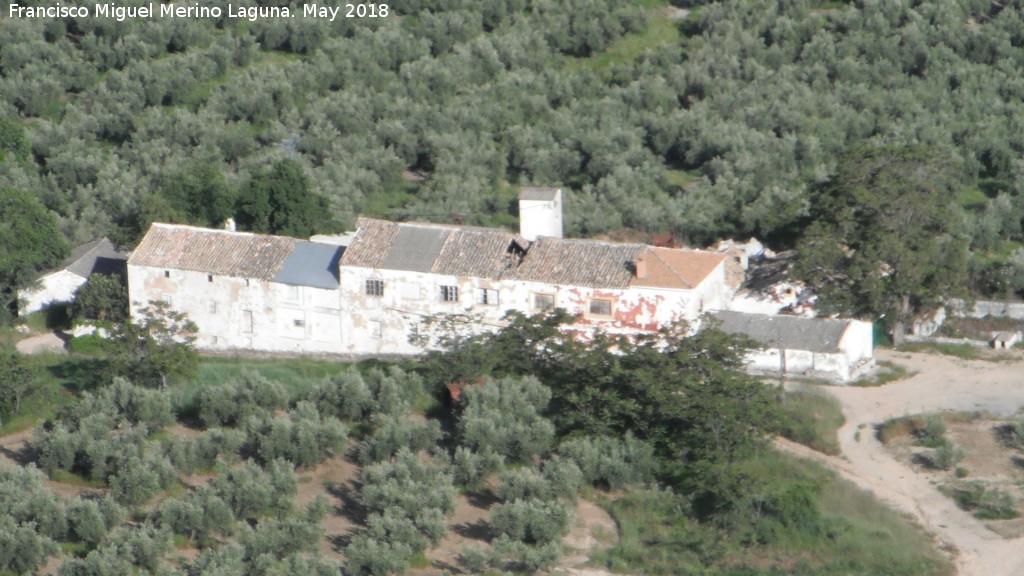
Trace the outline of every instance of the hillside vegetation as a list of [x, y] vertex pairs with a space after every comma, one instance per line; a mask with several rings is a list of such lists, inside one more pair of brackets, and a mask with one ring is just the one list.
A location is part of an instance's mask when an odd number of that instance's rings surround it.
[[516, 185], [556, 185], [568, 188], [567, 233], [586, 236], [626, 227], [649, 233], [671, 233], [698, 243], [725, 236], [757, 234], [782, 247], [797, 244], [845, 156], [856, 150], [909, 148], [948, 169], [937, 195], [954, 210], [956, 227], [947, 231], [971, 261], [958, 284], [987, 295], [1024, 289], [1024, 205], [1020, 183], [1024, 142], [1017, 127], [1024, 113], [1024, 20], [1020, 2], [815, 2], [789, 0], [701, 3], [684, 18], [655, 1], [625, 3], [608, 0], [415, 0], [392, 6], [386, 18], [200, 19], [4, 18], [0, 38], [0, 189], [26, 191], [56, 217], [64, 239], [72, 246], [107, 234], [131, 247], [153, 220], [213, 225], [234, 214], [245, 229], [298, 235], [350, 229], [359, 215], [511, 226]]

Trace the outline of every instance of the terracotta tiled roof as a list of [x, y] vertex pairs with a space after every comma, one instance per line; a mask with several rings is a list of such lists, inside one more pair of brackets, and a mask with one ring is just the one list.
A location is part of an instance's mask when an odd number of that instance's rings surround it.
[[509, 277], [518, 261], [519, 255], [516, 250], [522, 251], [529, 244], [516, 234], [496, 229], [417, 223], [397, 223], [361, 217], [358, 223], [358, 231], [353, 241], [342, 256], [341, 265], [346, 266], [424, 272], [448, 275], [498, 279]]
[[180, 225], [154, 223], [128, 261], [129, 265], [203, 272], [220, 275], [269, 280], [273, 278], [294, 250], [297, 240], [291, 238], [202, 228]]
[[647, 274], [645, 278], [634, 278], [630, 285], [648, 287], [693, 289], [702, 283], [727, 257], [723, 254], [700, 251], [652, 247], [647, 249], [642, 256], [647, 264]]

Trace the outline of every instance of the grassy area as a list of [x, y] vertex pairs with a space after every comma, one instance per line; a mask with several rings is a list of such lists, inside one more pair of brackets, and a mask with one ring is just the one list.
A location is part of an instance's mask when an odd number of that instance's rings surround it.
[[[200, 388], [219, 384], [238, 377], [244, 372], [255, 372], [268, 379], [280, 382], [287, 390], [292, 400], [296, 399], [324, 378], [340, 374], [352, 367], [352, 363], [335, 360], [327, 360], [304, 357], [300, 358], [285, 358], [265, 359], [238, 357], [202, 357], [197, 377], [190, 383], [172, 389], [173, 401], [176, 409], [186, 411], [192, 406], [197, 393]], [[368, 367], [374, 363], [363, 363]]]
[[959, 344], [928, 342], [910, 342], [904, 344], [899, 347], [899, 351], [910, 352], [928, 352], [941, 354], [958, 358], [965, 360], [974, 360], [981, 359], [982, 355], [979, 349], [968, 344]]
[[666, 182], [671, 188], [683, 188], [696, 180], [699, 176], [696, 171], [690, 171], [671, 169], [665, 169], [663, 172]]
[[826, 454], [837, 455], [841, 452], [836, 431], [846, 422], [839, 403], [836, 399], [825, 392], [812, 386], [805, 386], [798, 390], [787, 392], [784, 397], [783, 406], [785, 420], [782, 431], [782, 436]]
[[816, 464], [778, 453], [768, 453], [749, 464], [749, 473], [768, 482], [764, 492], [778, 494], [800, 485], [821, 487], [813, 497], [817, 504], [818, 519], [771, 532], [770, 543], [750, 542], [763, 536], [766, 516], [757, 517], [752, 510], [744, 512], [752, 533], [737, 535], [731, 539], [713, 527], [700, 524], [681, 513], [687, 504], [671, 494], [659, 490], [634, 491], [618, 501], [604, 503], [620, 528], [620, 544], [594, 557], [598, 563], [614, 572], [641, 574], [658, 574], [815, 575], [950, 575], [954, 569], [935, 549], [931, 538], [918, 528], [856, 487]]
[[957, 203], [963, 208], [967, 210], [982, 210], [989, 203], [989, 198], [980, 187], [975, 186], [958, 189], [955, 194]]
[[615, 66], [635, 61], [644, 53], [662, 46], [677, 44], [682, 40], [677, 21], [658, 16], [651, 16], [647, 28], [642, 32], [626, 35], [611, 43], [604, 51], [585, 58], [573, 58], [568, 60], [566, 66], [567, 70], [575, 72], [585, 69], [604, 74], [611, 71]]

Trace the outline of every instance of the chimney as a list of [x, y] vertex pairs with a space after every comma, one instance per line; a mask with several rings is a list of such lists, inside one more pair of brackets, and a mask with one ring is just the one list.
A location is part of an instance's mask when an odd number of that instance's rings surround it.
[[236, 231], [236, 223], [233, 218], [229, 218], [223, 223], [223, 228], [228, 231], [232, 231], [232, 232]]
[[520, 189], [519, 202], [520, 234], [527, 240], [532, 242], [541, 236], [555, 237], [559, 238], [563, 237], [562, 214], [562, 190], [555, 188], [532, 188], [526, 187]]
[[638, 279], [647, 279], [647, 265], [645, 260], [643, 256], [639, 256], [634, 262], [635, 274]]

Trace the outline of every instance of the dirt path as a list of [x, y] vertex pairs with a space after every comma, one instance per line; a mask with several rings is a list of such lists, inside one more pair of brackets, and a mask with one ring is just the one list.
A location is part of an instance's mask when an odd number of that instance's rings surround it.
[[25, 354], [56, 353], [62, 354], [66, 352], [65, 343], [56, 333], [45, 333], [20, 340], [15, 345], [18, 352]]
[[1024, 574], [1024, 538], [1009, 540], [1001, 538], [968, 513], [961, 510], [929, 481], [895, 459], [876, 438], [875, 426], [890, 418], [906, 415], [947, 410], [958, 411], [984, 411], [999, 417], [1009, 416], [1024, 407], [1024, 355], [1015, 353], [1013, 362], [964, 361], [951, 357], [928, 354], [907, 354], [881, 350], [878, 357], [904, 366], [917, 374], [907, 379], [876, 388], [832, 387], [828, 390], [841, 402], [846, 424], [838, 432], [843, 455], [839, 458], [829, 457], [782, 440], [778, 441], [780, 448], [822, 461], [850, 480], [912, 517], [947, 546], [957, 551], [955, 562], [960, 576], [1018, 576]]

